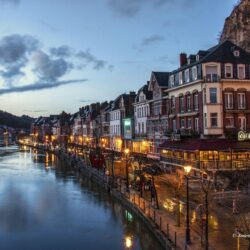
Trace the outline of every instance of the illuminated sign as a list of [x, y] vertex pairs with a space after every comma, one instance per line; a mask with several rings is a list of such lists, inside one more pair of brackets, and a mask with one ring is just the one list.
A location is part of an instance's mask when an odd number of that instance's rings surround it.
[[132, 133], [133, 135], [132, 131], [133, 127], [132, 129], [132, 120], [129, 118], [123, 120], [124, 134], [124, 138], [127, 139], [132, 139]]
[[250, 133], [247, 133], [243, 131], [239, 131], [238, 134], [238, 141], [241, 141], [250, 140]]

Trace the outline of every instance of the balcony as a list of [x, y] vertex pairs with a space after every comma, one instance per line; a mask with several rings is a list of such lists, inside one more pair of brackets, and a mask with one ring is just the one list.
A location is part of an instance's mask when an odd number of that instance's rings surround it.
[[209, 83], [215, 83], [220, 82], [221, 79], [220, 76], [219, 76], [216, 74], [207, 74], [204, 78], [204, 82]]

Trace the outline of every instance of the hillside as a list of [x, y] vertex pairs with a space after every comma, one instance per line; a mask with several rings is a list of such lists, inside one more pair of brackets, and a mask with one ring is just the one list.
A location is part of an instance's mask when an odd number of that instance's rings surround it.
[[4, 111], [1, 111], [0, 109], [0, 125], [3, 125], [14, 128], [22, 128], [29, 129], [31, 124], [34, 119], [28, 116], [22, 115], [24, 116], [19, 117]]
[[250, 0], [241, 0], [234, 8], [230, 16], [226, 18], [223, 30], [220, 37], [220, 42], [224, 42], [225, 40], [229, 40], [241, 47], [247, 51], [250, 52]]

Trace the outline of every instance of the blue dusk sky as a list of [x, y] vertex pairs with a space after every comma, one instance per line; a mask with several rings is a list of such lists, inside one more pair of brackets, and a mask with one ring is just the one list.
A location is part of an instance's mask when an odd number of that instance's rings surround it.
[[19, 115], [26, 114], [35, 117], [41, 115], [56, 114], [64, 110], [71, 113], [76, 112], [80, 107], [92, 102], [110, 100], [114, 99], [120, 94], [132, 90], [137, 91], [150, 77], [151, 71], [172, 71], [179, 66], [179, 52], [194, 53], [201, 49], [206, 49], [218, 43], [219, 34], [222, 30], [225, 18], [230, 14], [237, 0], [0, 0], [0, 109]]

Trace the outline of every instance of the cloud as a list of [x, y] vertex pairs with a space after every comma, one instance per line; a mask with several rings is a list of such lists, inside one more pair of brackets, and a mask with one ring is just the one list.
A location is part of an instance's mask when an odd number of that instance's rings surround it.
[[63, 76], [70, 70], [74, 68], [73, 64], [68, 62], [62, 58], [56, 59], [51, 59], [48, 54], [42, 51], [36, 51], [33, 56], [34, 67], [34, 71], [38, 76], [40, 80], [45, 81], [57, 81], [57, 79]]
[[196, 4], [197, 0], [191, 0], [193, 1], [187, 0], [107, 0], [107, 4], [110, 9], [120, 16], [129, 18], [133, 17], [139, 13], [142, 9], [149, 5], [152, 9], [152, 7], [157, 8], [164, 6], [171, 6], [169, 5], [176, 6], [178, 3], [178, 7], [182, 7], [184, 6], [186, 8], [192, 6]]
[[88, 103], [95, 102], [93, 100], [83, 99], [78, 100], [82, 103]]
[[141, 43], [141, 47], [143, 47], [151, 45], [155, 43], [161, 42], [161, 41], [165, 40], [164, 36], [158, 35], [153, 35], [144, 39], [143, 40]]
[[79, 51], [76, 55], [78, 58], [84, 60], [87, 64], [91, 64], [93, 65], [93, 69], [98, 70], [103, 69], [107, 64], [108, 63], [104, 60], [98, 59], [90, 52], [90, 49], [88, 49], [84, 51]]
[[35, 91], [45, 89], [55, 88], [63, 85], [74, 84], [78, 83], [82, 83], [88, 81], [88, 79], [78, 79], [76, 80], [70, 80], [54, 82], [45, 82], [29, 84], [24, 86], [18, 86], [4, 89], [0, 89], [0, 95], [17, 92], [19, 93], [22, 92], [31, 91]]
[[12, 35], [3, 37], [0, 41], [0, 65], [5, 68], [0, 71], [0, 74], [5, 78], [10, 78], [15, 77], [19, 75], [22, 75], [21, 68], [25, 66], [28, 61], [28, 56], [39, 47], [39, 41], [35, 38], [31, 36], [25, 35], [23, 36], [16, 34]]
[[12, 4], [16, 5], [20, 3], [20, 0], [0, 0], [0, 4]]
[[23, 110], [23, 112], [27, 112], [36, 113], [41, 113], [48, 112], [48, 110]]
[[66, 45], [61, 45], [63, 46], [55, 47], [51, 48], [50, 50], [50, 54], [57, 57], [71, 57], [73, 53], [73, 49]]

